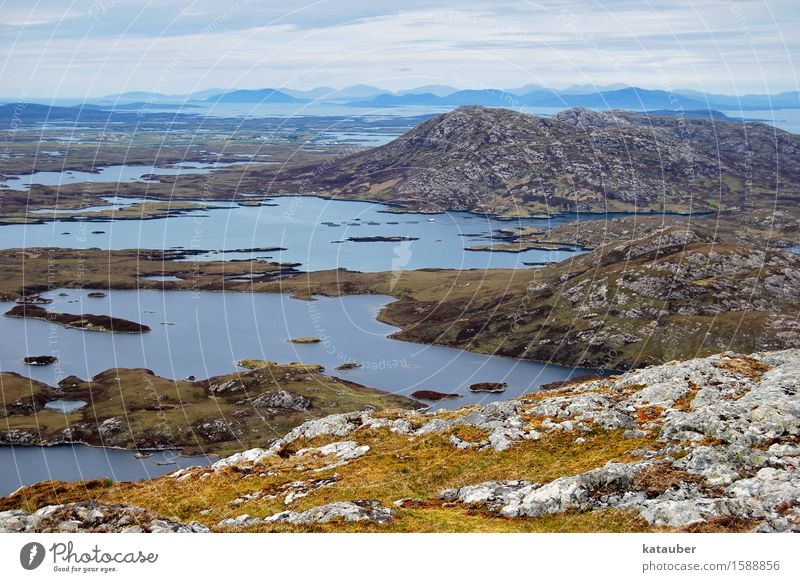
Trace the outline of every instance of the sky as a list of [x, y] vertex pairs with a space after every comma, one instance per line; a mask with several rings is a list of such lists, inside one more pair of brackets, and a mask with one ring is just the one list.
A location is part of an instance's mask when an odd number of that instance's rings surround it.
[[798, 90], [800, 3], [796, 0], [605, 0], [601, 2], [570, 0], [515, 1], [373, 0], [258, 1], [254, 0], [139, 1], [125, 0], [0, 0], [0, 92], [3, 96], [66, 98], [100, 96], [129, 91], [183, 94], [212, 87], [231, 88], [290, 87], [298, 90], [328, 85], [337, 88], [364, 83], [394, 90], [439, 83], [460, 88], [511, 88], [534, 83], [557, 88], [578, 84], [603, 85], [618, 83], [665, 90], [686, 88], [725, 94], [770, 93]]

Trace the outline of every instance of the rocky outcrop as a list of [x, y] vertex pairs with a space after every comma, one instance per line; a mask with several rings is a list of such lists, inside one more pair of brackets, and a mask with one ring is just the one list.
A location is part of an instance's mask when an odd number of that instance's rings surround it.
[[369, 522], [379, 524], [387, 524], [391, 522], [395, 510], [381, 505], [379, 501], [373, 500], [357, 500], [350, 502], [336, 502], [312, 508], [302, 512], [286, 511], [264, 518], [255, 518], [245, 514], [241, 516], [224, 520], [218, 524], [222, 527], [247, 527], [264, 523], [310, 524], [336, 521], [353, 522]]
[[108, 505], [90, 502], [43, 506], [33, 513], [22, 510], [0, 511], [0, 533], [18, 532], [23, 533], [43, 533], [58, 532], [67, 533], [90, 532], [153, 533], [203, 533], [211, 530], [197, 522], [185, 523], [163, 518], [143, 508], [134, 506]]
[[311, 404], [310, 399], [296, 393], [282, 389], [273, 392], [265, 393], [253, 398], [248, 399], [249, 403], [258, 408], [266, 408], [301, 411], [308, 410]]
[[[444, 491], [439, 495], [446, 501], [483, 506], [506, 517], [532, 517], [571, 510], [582, 511], [613, 508], [636, 510], [649, 524], [682, 528], [722, 516], [748, 521], [757, 531], [800, 531], [800, 358], [798, 349], [746, 356], [725, 355], [668, 364], [626, 374], [613, 382], [599, 381], [581, 383], [527, 410], [528, 414], [545, 418], [542, 428], [579, 432], [582, 427], [602, 426], [633, 427], [633, 416], [646, 414], [648, 419], [641, 428], [659, 431], [658, 446], [642, 452], [643, 460], [630, 463], [612, 463], [574, 476], [564, 477], [542, 484], [523, 481], [487, 482]], [[632, 438], [646, 433], [642, 430], [630, 430]]]

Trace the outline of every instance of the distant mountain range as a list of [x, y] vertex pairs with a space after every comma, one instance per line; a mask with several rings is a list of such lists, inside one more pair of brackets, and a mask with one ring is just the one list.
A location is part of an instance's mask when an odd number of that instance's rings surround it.
[[682, 93], [628, 87], [589, 93], [572, 92], [541, 89], [523, 94], [493, 89], [456, 91], [443, 96], [426, 93], [407, 93], [403, 95], [384, 93], [369, 100], [351, 102], [350, 106], [377, 107], [408, 106], [416, 105], [443, 106], [479, 105], [493, 107], [533, 107], [611, 109], [646, 110], [656, 109], [673, 110], [728, 109], [741, 109], [800, 108], [800, 93], [794, 92], [775, 95], [747, 95], [742, 97], [706, 94], [695, 92]]
[[267, 88], [248, 90], [227, 90], [216, 88], [181, 95], [141, 92], [130, 92], [93, 99], [98, 104], [142, 102], [153, 104], [184, 103], [248, 103], [252, 104], [291, 103], [334, 103], [367, 108], [414, 106], [456, 107], [466, 105], [478, 105], [490, 107], [549, 107], [563, 109], [577, 107], [596, 109], [661, 110], [739, 109], [743, 110], [800, 108], [800, 92], [786, 92], [772, 95], [764, 94], [750, 94], [737, 96], [707, 93], [686, 89], [671, 91], [647, 89], [616, 84], [607, 86], [575, 85], [559, 90], [534, 84], [508, 89], [459, 89], [445, 85], [430, 85], [393, 92], [369, 85], [356, 85], [340, 89], [324, 86], [306, 90], [286, 88]]

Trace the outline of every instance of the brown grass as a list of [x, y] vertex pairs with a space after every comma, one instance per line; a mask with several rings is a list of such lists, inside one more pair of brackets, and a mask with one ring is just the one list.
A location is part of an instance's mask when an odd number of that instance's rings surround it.
[[[270, 457], [251, 471], [226, 469], [201, 479], [204, 470], [199, 470], [189, 479], [180, 482], [168, 477], [137, 483], [125, 483], [88, 489], [82, 483], [41, 484], [25, 489], [2, 502], [2, 509], [17, 507], [35, 509], [43, 505], [91, 498], [102, 502], [138, 505], [162, 515], [186, 521], [197, 520], [212, 526], [223, 519], [247, 513], [261, 518], [287, 509], [299, 511], [334, 501], [376, 499], [389, 506], [402, 497], [425, 499], [425, 506], [400, 509], [393, 523], [389, 527], [360, 524], [330, 524], [322, 526], [258, 526], [260, 531], [645, 531], [648, 527], [633, 514], [624, 512], [573, 514], [518, 520], [501, 519], [482, 510], [439, 506], [437, 501], [440, 490], [491, 480], [525, 479], [536, 482], [546, 482], [561, 476], [576, 474], [612, 461], [628, 462], [637, 459], [629, 451], [652, 445], [652, 438], [624, 439], [620, 431], [599, 431], [585, 436], [586, 443], [576, 445], [573, 435], [558, 433], [548, 434], [538, 441], [524, 441], [503, 452], [455, 449], [448, 441], [446, 434], [430, 434], [411, 439], [382, 429], [359, 429], [347, 438], [372, 447], [367, 455], [337, 469], [314, 473], [310, 470], [330, 464], [332, 459], [310, 455], [302, 457]], [[254, 491], [275, 492], [288, 482], [334, 475], [339, 478], [333, 486], [315, 490], [287, 507], [280, 496], [274, 499], [261, 498], [238, 505], [229, 505], [233, 499]], [[292, 444], [293, 449], [336, 441], [340, 437], [326, 437]], [[464, 436], [477, 437], [465, 428]]]
[[755, 381], [759, 381], [765, 372], [769, 370], [769, 366], [749, 356], [739, 356], [723, 360], [717, 367], [733, 372], [738, 375], [747, 377]]

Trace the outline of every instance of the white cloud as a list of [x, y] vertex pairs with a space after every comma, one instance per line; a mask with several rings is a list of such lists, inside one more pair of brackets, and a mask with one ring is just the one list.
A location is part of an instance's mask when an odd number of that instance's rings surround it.
[[[800, 12], [793, 1], [725, 0], [696, 0], [687, 4], [614, 0], [601, 3], [563, 1], [486, 3], [405, 0], [401, 5], [383, 0], [367, 5], [363, 2], [331, 1], [294, 5], [292, 13], [247, 0], [222, 3], [199, 0], [190, 5], [172, 1], [154, 3], [142, 11], [142, 3], [119, 0], [98, 18], [59, 19], [56, 9], [33, 13], [39, 24], [16, 35], [3, 35], [0, 46], [8, 57], [0, 73], [0, 86], [46, 96], [60, 86], [61, 95], [95, 95], [127, 90], [182, 92], [213, 85], [237, 87], [343, 85], [366, 83], [397, 88], [433, 83], [507, 87], [535, 83], [564, 86], [576, 83], [606, 84], [619, 81], [656, 88], [664, 85], [730, 92], [797, 90], [794, 62], [799, 49], [795, 33], [800, 24]], [[4, 9], [0, 27], [24, 17], [24, 8], [9, 12]], [[82, 2], [72, 9], [87, 15], [93, 4]]]

